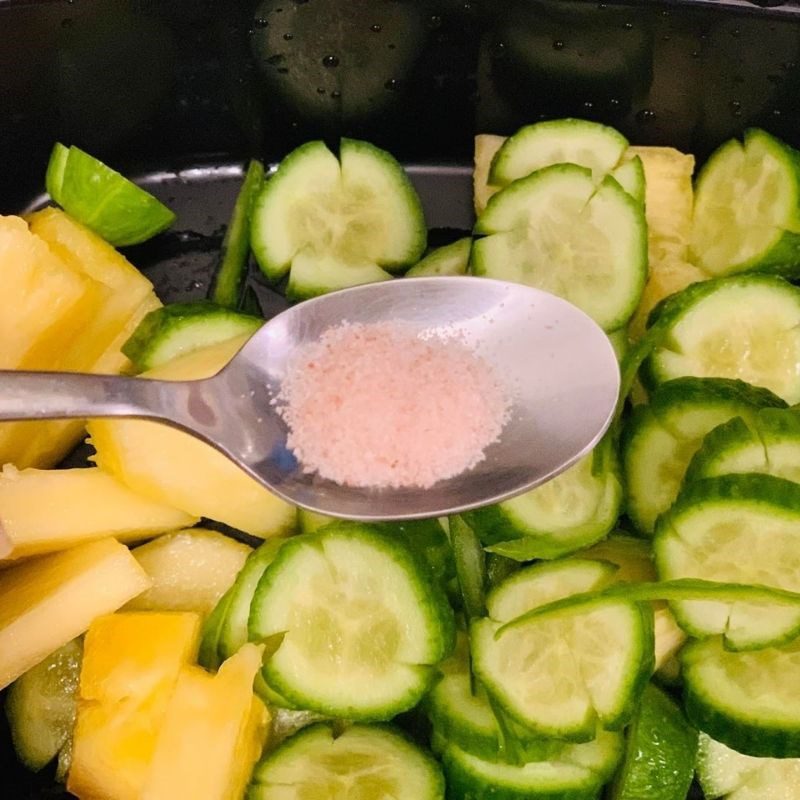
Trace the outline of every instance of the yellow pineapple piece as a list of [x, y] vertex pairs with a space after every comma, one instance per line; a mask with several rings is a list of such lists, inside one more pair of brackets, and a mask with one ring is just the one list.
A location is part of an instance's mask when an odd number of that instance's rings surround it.
[[49, 368], [70, 371], [89, 369], [95, 365], [129, 320], [151, 294], [153, 287], [150, 281], [108, 243], [57, 208], [47, 208], [29, 215], [28, 220], [31, 231], [49, 244], [50, 248], [75, 272], [87, 276], [107, 288], [108, 296], [99, 312], [91, 321], [75, 347], [59, 352], [59, 359]]
[[[0, 423], [0, 432], [7, 428], [15, 431], [15, 437], [7, 444], [0, 443], [0, 460], [12, 463], [21, 469], [27, 467], [50, 468], [58, 464], [83, 437], [86, 424], [85, 420], [50, 420], [33, 422]], [[122, 345], [126, 342], [146, 314], [162, 305], [154, 293], [150, 292], [141, 305], [125, 324], [103, 354], [93, 365], [86, 367], [85, 371], [97, 374], [122, 374], [132, 372], [134, 367], [121, 350]]]
[[0, 570], [0, 690], [52, 652], [86, 631], [94, 618], [114, 611], [150, 586], [149, 578], [127, 548], [113, 539], [103, 539], [60, 552], [40, 557]]
[[18, 217], [0, 217], [0, 296], [7, 298], [0, 320], [0, 369], [45, 369], [63, 349], [68, 348], [99, 308], [104, 297], [103, 288], [91, 279], [76, 272], [51, 250], [46, 242], [30, 231], [24, 220]]
[[148, 777], [140, 800], [174, 800], [179, 797], [194, 800], [240, 800], [248, 783], [253, 767], [263, 748], [270, 717], [265, 707], [252, 691], [254, 678], [261, 665], [263, 645], [246, 644], [221, 666], [218, 674], [212, 675], [195, 666], [183, 667], [161, 728]]
[[[91, 313], [79, 320], [78, 334], [72, 342], [61, 341], [47, 352], [47, 357], [35, 368], [108, 374], [118, 374], [130, 369], [130, 362], [121, 352], [121, 348], [145, 314], [161, 305], [154, 293], [151, 282], [110, 245], [58, 208], [46, 208], [27, 217], [31, 233], [74, 275], [91, 282], [100, 293]], [[12, 463], [21, 468], [31, 466], [48, 469], [58, 463], [77, 443], [83, 434], [85, 422], [81, 420], [53, 420], [55, 421], [6, 423], [0, 425], [0, 463]]]
[[486, 206], [489, 200], [501, 187], [491, 185], [488, 180], [491, 163], [495, 155], [505, 141], [507, 137], [489, 134], [479, 134], [474, 137], [474, 162], [473, 185], [473, 196], [475, 213], [478, 217]]
[[[295, 508], [265, 489], [215, 449], [185, 433], [154, 422], [129, 419], [98, 419], [90, 421], [88, 429], [98, 465], [110, 472], [134, 491], [155, 501], [171, 505], [193, 515], [218, 520], [255, 536], [265, 537], [285, 533], [295, 524]], [[144, 376], [168, 380], [188, 380], [209, 377], [219, 371], [241, 347], [247, 336], [242, 336], [187, 354], [148, 372]]]
[[80, 798], [112, 798], [116, 800], [139, 800], [149, 771], [161, 725], [181, 670], [196, 658], [200, 629], [200, 617], [191, 613], [120, 613], [100, 617], [94, 620], [85, 638], [71, 760], [67, 789]]
[[38, 470], [32, 469], [19, 470], [8, 464], [0, 472], [0, 559], [13, 559], [65, 549], [86, 541], [112, 536], [123, 542], [135, 541], [195, 524], [198, 520], [184, 512], [139, 496], [111, 476], [99, 469]]

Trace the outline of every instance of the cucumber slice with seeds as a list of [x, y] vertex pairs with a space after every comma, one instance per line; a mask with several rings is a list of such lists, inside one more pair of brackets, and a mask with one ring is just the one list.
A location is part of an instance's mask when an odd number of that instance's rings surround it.
[[753, 270], [773, 272], [792, 277], [800, 274], [800, 153], [762, 130], [751, 129], [745, 132], [744, 143], [731, 139], [714, 152], [700, 173], [697, 183], [694, 210], [691, 248], [698, 265], [711, 275], [722, 275]]
[[643, 208], [610, 177], [595, 187], [590, 170], [572, 164], [557, 164], [515, 181], [493, 196], [475, 225], [475, 234], [485, 234], [473, 244], [471, 267], [474, 274], [531, 285], [560, 296], [578, 306], [607, 331], [615, 330], [625, 324], [636, 308], [645, 282], [647, 263], [647, 234]]
[[71, 740], [76, 711], [77, 696], [82, 657], [82, 643], [76, 638], [57, 650], [17, 679], [10, 688], [6, 699], [5, 708], [9, 723], [12, 741], [17, 755], [25, 766], [34, 771], [39, 771], [54, 759]]
[[489, 176], [489, 183], [503, 187], [540, 169], [557, 164], [574, 164], [590, 170], [596, 183], [602, 181], [605, 176], [618, 165], [628, 146], [627, 140], [616, 130], [598, 123], [579, 119], [561, 119], [526, 125], [504, 142], [492, 160]]
[[464, 237], [450, 244], [436, 248], [426, 254], [424, 258], [406, 272], [405, 277], [457, 276], [466, 274], [469, 264], [469, 259], [472, 246], [472, 237]]
[[[670, 510], [659, 519], [653, 546], [660, 579], [706, 578], [733, 583], [761, 585], [794, 592], [800, 591], [800, 485], [768, 475], [729, 475], [688, 484]], [[724, 635], [726, 647], [737, 650], [761, 648], [788, 641], [800, 633], [800, 611], [792, 607], [778, 607], [765, 603], [702, 601], [673, 602], [672, 608], [680, 625], [692, 636]]]
[[718, 741], [745, 755], [775, 758], [799, 758], [800, 752], [800, 639], [795, 639], [788, 645], [749, 652], [731, 652], [725, 649], [721, 636], [690, 642], [681, 652], [685, 708], [690, 721]]
[[409, 550], [396, 538], [383, 533], [380, 528], [354, 523], [338, 523], [326, 526], [317, 533], [289, 539], [263, 574], [255, 593], [249, 617], [249, 636], [252, 641], [280, 641], [265, 663], [263, 672], [267, 683], [293, 704], [331, 716], [357, 720], [385, 720], [416, 705], [433, 679], [433, 668], [453, 647], [454, 619], [442, 590], [430, 581]]
[[483, 507], [464, 515], [490, 551], [519, 561], [557, 558], [597, 542], [612, 530], [619, 515], [622, 499], [619, 465], [613, 438], [608, 435], [593, 451], [563, 473], [542, 486], [499, 504]]
[[729, 474], [754, 473], [765, 473], [800, 483], [800, 415], [797, 410], [767, 408], [757, 412], [753, 418], [743, 419], [738, 417], [716, 428], [707, 435], [686, 471], [686, 482]]
[[390, 272], [416, 262], [424, 250], [427, 234], [420, 201], [401, 166], [389, 153], [362, 141], [342, 139], [338, 160], [321, 141], [306, 143], [285, 157], [256, 200], [253, 211], [251, 245], [258, 263], [267, 278], [275, 283], [291, 270], [287, 294], [291, 299], [300, 299], [335, 289], [390, 278]]
[[569, 560], [552, 564], [537, 565], [518, 572], [488, 596], [489, 617], [474, 621], [470, 629], [474, 672], [490, 695], [510, 717], [539, 735], [587, 742], [594, 737], [598, 723], [608, 729], [620, 729], [629, 719], [642, 688], [652, 672], [654, 650], [651, 609], [619, 599], [599, 597], [570, 613], [532, 621], [500, 631], [504, 624], [541, 605], [575, 593], [595, 589], [608, 582], [616, 568], [598, 561]]
[[796, 787], [800, 785], [800, 758], [767, 758], [742, 755], [704, 733], [700, 733], [697, 763], [697, 777], [707, 800], [725, 797], [729, 800], [788, 800], [795, 796]]
[[444, 793], [444, 781], [439, 764], [399, 732], [387, 726], [352, 725], [337, 737], [331, 725], [322, 723], [305, 728], [285, 741], [256, 766], [247, 795], [248, 800], [335, 800], [343, 797], [407, 800], [442, 800]]
[[750, 386], [740, 381], [686, 377], [673, 380], [660, 385], [651, 395], [649, 405], [637, 407], [623, 431], [621, 450], [626, 484], [627, 512], [640, 532], [652, 534], [657, 517], [668, 509], [678, 494], [687, 466], [708, 432], [734, 417], [745, 414], [751, 419], [759, 407], [769, 406], [780, 407], [785, 405], [782, 400], [767, 390]]
[[800, 374], [795, 366], [800, 360], [800, 290], [778, 277], [762, 275], [743, 275], [695, 283], [668, 299], [651, 314], [651, 325], [660, 331], [660, 339], [644, 364], [641, 375], [649, 389], [670, 379], [686, 376], [731, 378], [767, 388], [790, 404], [800, 401]]
[[609, 779], [621, 757], [622, 745], [620, 734], [600, 730], [592, 742], [564, 746], [553, 759], [528, 762], [520, 766], [483, 760], [463, 750], [454, 743], [442, 743], [441, 757], [448, 788], [448, 797], [481, 800], [596, 800], [604, 784]]

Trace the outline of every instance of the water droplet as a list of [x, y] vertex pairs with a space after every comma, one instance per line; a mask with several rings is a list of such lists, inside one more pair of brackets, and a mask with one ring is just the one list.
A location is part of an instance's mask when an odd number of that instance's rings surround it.
[[780, 117], [781, 115], [781, 110], [776, 108], [772, 110], [772, 115], [775, 117]]
[[275, 54], [265, 59], [266, 63], [272, 65], [276, 65], [282, 63], [285, 59], [282, 54]]
[[621, 105], [621, 101], [617, 98], [611, 98], [609, 101], [609, 105], [614, 109], [618, 109]]
[[565, 45], [563, 41], [561, 40], [555, 40], [553, 43], [553, 49], [557, 50], [561, 50], [563, 49]]
[[294, 38], [292, 33], [283, 33], [283, 39], [286, 41], [290, 41]]
[[442, 22], [441, 16], [435, 14], [430, 16], [429, 21], [429, 26], [434, 29], [435, 29], [441, 26]]
[[317, 87], [317, 90], [316, 90], [318, 94], [323, 95], [327, 92], [326, 91], [323, 87]]
[[636, 120], [641, 124], [645, 124], [650, 123], [654, 121], [656, 117], [655, 111], [648, 109], [641, 109], [636, 115]]
[[466, 11], [471, 11], [472, 9], [472, 5], [470, 2], [467, 2], [463, 3], [463, 10]]
[[505, 56], [505, 44], [502, 42], [495, 42], [492, 47], [492, 53], [495, 58], [501, 58]]
[[623, 29], [628, 30], [632, 30], [634, 26], [633, 27], [633, 23], [629, 22], [627, 22], [623, 24]]
[[589, 111], [593, 110], [595, 104], [591, 101], [584, 101], [582, 105], [582, 106], [585, 111]]
[[262, 17], [256, 17], [253, 21], [253, 25], [255, 28], [259, 28], [263, 29], [269, 26], [269, 23], [267, 19]]
[[739, 28], [738, 27], [731, 29], [731, 36], [735, 37], [739, 37], [741, 32]]
[[328, 55], [322, 58], [322, 65], [328, 68], [333, 68], [338, 66], [340, 62], [338, 57], [334, 55]]
[[393, 78], [388, 80], [384, 83], [384, 87], [388, 90], [392, 91], [396, 91], [399, 87], [399, 81]]
[[699, 58], [700, 54], [701, 53], [697, 50], [695, 50], [691, 52], [691, 57], [694, 58]]
[[375, 33], [378, 33], [382, 31], [382, 25], [377, 23], [370, 26], [370, 30]]
[[338, 90], [334, 90], [330, 93], [330, 97], [333, 99], [339, 99], [341, 96], [341, 92]]

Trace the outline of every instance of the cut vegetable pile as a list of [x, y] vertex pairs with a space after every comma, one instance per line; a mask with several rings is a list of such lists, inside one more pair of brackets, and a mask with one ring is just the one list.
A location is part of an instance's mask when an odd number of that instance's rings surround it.
[[[306, 142], [270, 171], [251, 161], [232, 215], [209, 300], [162, 306], [149, 282], [115, 248], [157, 236], [175, 216], [146, 191], [76, 147], [55, 146], [46, 183], [56, 207], [0, 220], [0, 289], [15, 301], [0, 318], [0, 368], [139, 373], [164, 380], [198, 380], [220, 370], [262, 322], [245, 289], [252, 251], [255, 267], [293, 301], [370, 281], [472, 274], [520, 282], [558, 294], [583, 309], [606, 331], [620, 358], [624, 390], [615, 424], [593, 451], [552, 481], [515, 498], [448, 519], [379, 524], [335, 520], [289, 506], [188, 434], [135, 419], [0, 424], [0, 687], [16, 755], [31, 771], [50, 770], [77, 798], [117, 800], [590, 800], [685, 800], [693, 783], [709, 799], [798, 798], [800, 776], [800, 290], [792, 282], [800, 272], [800, 154], [760, 129], [720, 146], [693, 181], [694, 158], [669, 148], [632, 147], [618, 131], [571, 118], [527, 125], [508, 138], [481, 134], [475, 141], [474, 229], [428, 251], [421, 201], [402, 167], [390, 154], [364, 141]], [[86, 430], [95, 453], [89, 469], [52, 469]]]

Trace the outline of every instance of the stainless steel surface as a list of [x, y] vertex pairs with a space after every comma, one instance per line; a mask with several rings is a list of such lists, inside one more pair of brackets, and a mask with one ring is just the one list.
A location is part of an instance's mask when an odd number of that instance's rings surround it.
[[[403, 519], [451, 514], [508, 498], [554, 477], [586, 453], [606, 431], [614, 412], [619, 390], [619, 369], [607, 337], [593, 321], [565, 300], [528, 287], [481, 278], [441, 277], [398, 280], [340, 291], [294, 306], [266, 323], [217, 376], [202, 381], [182, 382], [59, 373], [0, 373], [0, 420], [116, 416], [155, 419], [189, 432], [210, 443], [277, 494], [304, 508], [351, 519]], [[317, 339], [326, 329], [341, 322], [368, 323], [387, 319], [402, 320], [424, 331], [459, 332], [506, 380], [513, 404], [511, 418], [498, 441], [487, 449], [485, 459], [472, 469], [427, 489], [368, 490], [339, 485], [304, 472], [286, 446], [287, 428], [271, 403], [280, 386], [290, 354], [299, 346]]]

